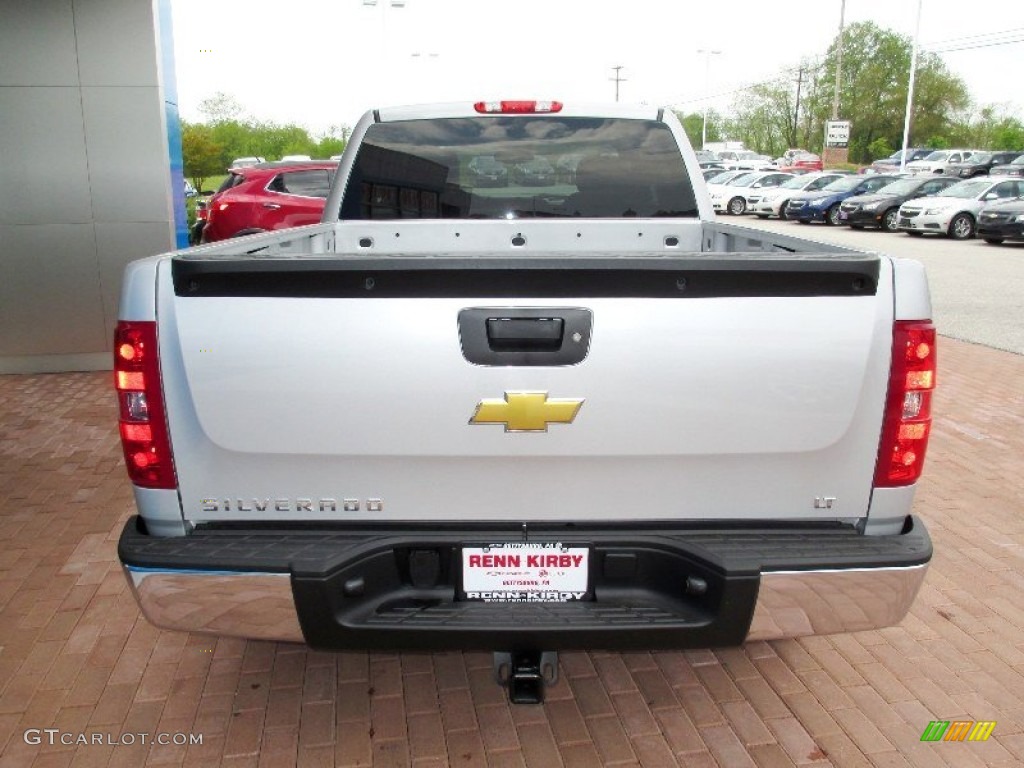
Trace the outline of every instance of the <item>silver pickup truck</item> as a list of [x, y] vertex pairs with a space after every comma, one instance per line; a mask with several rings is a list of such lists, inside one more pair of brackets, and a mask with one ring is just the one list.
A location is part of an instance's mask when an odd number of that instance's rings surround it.
[[716, 223], [694, 154], [675, 115], [651, 107], [579, 106], [550, 102], [485, 102], [373, 111], [361, 120], [343, 157], [321, 224], [246, 237], [136, 261], [127, 268], [114, 350], [121, 434], [138, 508], [120, 538], [119, 557], [145, 616], [162, 628], [308, 643], [322, 649], [493, 650], [497, 675], [516, 701], [537, 701], [556, 674], [555, 652], [566, 649], [673, 649], [882, 627], [902, 620], [922, 582], [932, 551], [926, 528], [910, 511], [928, 440], [936, 355], [927, 280], [919, 263]]

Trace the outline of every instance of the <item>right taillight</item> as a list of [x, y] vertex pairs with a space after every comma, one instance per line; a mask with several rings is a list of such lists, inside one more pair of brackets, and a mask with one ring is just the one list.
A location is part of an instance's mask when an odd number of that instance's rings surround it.
[[130, 322], [120, 321], [115, 331], [114, 350], [115, 385], [118, 393], [120, 434], [128, 473], [134, 485], [150, 488], [171, 489], [176, 488], [176, 479], [163, 406], [155, 322]]
[[936, 381], [936, 334], [934, 325], [927, 321], [898, 321], [894, 324], [891, 368], [887, 400], [874, 481], [875, 487], [893, 487], [909, 485], [917, 481], [922, 471], [931, 427], [931, 400]]

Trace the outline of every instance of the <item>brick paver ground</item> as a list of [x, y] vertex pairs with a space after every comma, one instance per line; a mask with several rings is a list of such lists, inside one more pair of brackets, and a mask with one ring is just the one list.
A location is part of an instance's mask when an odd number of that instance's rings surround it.
[[[946, 339], [940, 346], [941, 377], [934, 437], [916, 508], [930, 527], [937, 553], [913, 612], [899, 627], [866, 633], [753, 644], [734, 649], [634, 654], [562, 653], [562, 679], [543, 706], [510, 707], [492, 679], [488, 654], [325, 654], [293, 645], [211, 638], [157, 630], [141, 618], [116, 562], [115, 539], [133, 506], [117, 443], [108, 374], [70, 374], [0, 378], [0, 766], [297, 765], [530, 766], [665, 765], [710, 766], [1024, 765], [1024, 379], [1024, 358]], [[49, 729], [70, 735], [202, 733], [202, 746], [76, 745], [26, 743], [26, 729]], [[921, 743], [921, 732], [934, 719], [995, 720], [994, 734], [986, 743]]]

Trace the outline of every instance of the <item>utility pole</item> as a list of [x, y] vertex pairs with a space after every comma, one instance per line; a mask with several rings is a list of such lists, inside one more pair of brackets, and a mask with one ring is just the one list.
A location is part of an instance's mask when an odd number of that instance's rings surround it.
[[799, 129], [799, 114], [801, 94], [802, 84], [802, 78], [804, 71], [804, 66], [802, 62], [798, 72], [796, 96], [796, 102], [794, 114], [793, 130], [791, 138], [795, 147], [799, 143], [797, 134]]
[[837, 121], [839, 117], [839, 107], [843, 46], [844, 21], [845, 17], [845, 4], [846, 0], [841, 0], [841, 14], [838, 39], [838, 46], [836, 72], [835, 86], [832, 110], [832, 120]]
[[625, 67], [621, 65], [611, 67], [615, 72], [615, 77], [609, 79], [615, 81], [615, 101], [619, 102], [619, 86], [620, 82], [628, 81], [620, 76], [620, 71]]

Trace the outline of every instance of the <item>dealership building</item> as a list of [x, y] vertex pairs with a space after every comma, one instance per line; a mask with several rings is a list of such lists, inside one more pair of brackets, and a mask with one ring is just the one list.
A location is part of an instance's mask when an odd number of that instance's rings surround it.
[[180, 134], [173, 61], [170, 0], [38, 0], [0, 3], [0, 135], [5, 146], [0, 166], [0, 374], [102, 369], [109, 367], [123, 268], [129, 261], [186, 245]]

